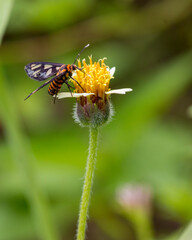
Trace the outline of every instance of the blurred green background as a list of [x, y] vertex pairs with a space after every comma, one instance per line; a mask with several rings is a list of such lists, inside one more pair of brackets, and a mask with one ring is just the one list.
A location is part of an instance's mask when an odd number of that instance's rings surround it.
[[[79, 127], [72, 118], [75, 99], [57, 100], [54, 105], [52, 97], [48, 95], [46, 87], [24, 102], [24, 98], [41, 84], [28, 78], [24, 71], [24, 65], [34, 61], [46, 61], [64, 63], [73, 63], [76, 55], [88, 42], [91, 46], [83, 52], [81, 59], [91, 55], [96, 60], [107, 56], [106, 64], [111, 67], [116, 66], [115, 78], [111, 82], [111, 89], [130, 87], [134, 91], [125, 95], [112, 95], [112, 101], [115, 111], [113, 121], [101, 130], [99, 144], [98, 157], [89, 215], [87, 240], [148, 240], [140, 237], [138, 233], [142, 228], [145, 233], [145, 224], [138, 220], [134, 221], [134, 208], [130, 214], [128, 209], [120, 207], [116, 197], [118, 189], [126, 184], [150, 188], [151, 196], [150, 204], [151, 214], [148, 218], [153, 239], [176, 240], [192, 218], [192, 161], [192, 131], [191, 127], [192, 111], [192, 0], [90, 0], [74, 1], [66, 0], [0, 0], [0, 35], [3, 39], [0, 49], [0, 213], [0, 240], [42, 240], [55, 239], [46, 237], [46, 226], [58, 235], [58, 239], [74, 239], [76, 228], [88, 146], [88, 129]], [[66, 91], [66, 85], [61, 88]]]

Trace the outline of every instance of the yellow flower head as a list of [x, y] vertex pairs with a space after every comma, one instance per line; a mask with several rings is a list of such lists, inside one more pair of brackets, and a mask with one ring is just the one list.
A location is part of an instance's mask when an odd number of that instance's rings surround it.
[[82, 65], [79, 59], [78, 62], [78, 67], [76, 67], [76, 71], [71, 78], [70, 82], [73, 82], [75, 89], [73, 93], [67, 92], [62, 93], [58, 93], [57, 97], [60, 99], [62, 98], [73, 97], [77, 98], [77, 102], [76, 107], [74, 113], [75, 120], [82, 126], [87, 126], [98, 127], [102, 125], [110, 120], [113, 114], [113, 110], [112, 105], [110, 101], [110, 95], [114, 93], [119, 94], [124, 94], [128, 92], [132, 91], [132, 89], [128, 88], [114, 90], [110, 90], [109, 85], [110, 81], [113, 77], [115, 71], [115, 67], [110, 68], [104, 64], [105, 58], [93, 63], [92, 58], [93, 57], [89, 57], [89, 63], [86, 63], [86, 59], [82, 59]]
[[85, 93], [93, 93], [96, 98], [104, 99], [105, 95], [105, 92], [109, 91], [109, 85], [110, 81], [113, 77], [111, 74], [108, 66], [106, 66], [104, 62], [105, 58], [93, 63], [92, 58], [93, 57], [89, 57], [89, 64], [87, 64], [85, 58], [84, 60], [83, 58], [82, 65], [80, 61], [78, 61], [78, 67], [84, 71], [82, 71], [77, 69], [74, 78], [80, 84], [78, 85], [75, 81], [74, 83], [75, 89], [76, 87], [75, 92], [79, 93], [83, 93], [83, 89]]
[[101, 59], [97, 62], [93, 63], [92, 58], [93, 57], [89, 57], [89, 64], [87, 64], [85, 59], [82, 60], [82, 65], [79, 59], [78, 62], [78, 66], [75, 72], [70, 81], [74, 84], [75, 89], [73, 95], [69, 92], [62, 92], [57, 94], [57, 98], [60, 99], [64, 98], [73, 97], [78, 99], [82, 97], [87, 97], [91, 96], [91, 100], [95, 102], [95, 100], [107, 100], [111, 94], [124, 94], [127, 92], [129, 92], [133, 90], [131, 88], [127, 88], [111, 90], [109, 89], [110, 80], [114, 78], [113, 76], [115, 72], [115, 67], [111, 68], [111, 69], [107, 66], [106, 66], [104, 62], [106, 58]]

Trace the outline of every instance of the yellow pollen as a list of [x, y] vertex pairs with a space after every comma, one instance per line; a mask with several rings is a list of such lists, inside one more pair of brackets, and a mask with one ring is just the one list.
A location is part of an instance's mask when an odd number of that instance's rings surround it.
[[78, 62], [78, 67], [83, 69], [82, 71], [77, 69], [76, 74], [73, 78], [80, 84], [80, 86], [74, 81], [73, 81], [75, 88], [75, 92], [80, 93], [84, 92], [87, 93], [93, 93], [97, 96], [95, 97], [99, 97], [103, 98], [105, 94], [105, 92], [110, 90], [109, 87], [110, 79], [112, 79], [113, 78], [110, 73], [108, 65], [107, 67], [104, 62], [105, 58], [101, 59], [97, 62], [93, 63], [92, 59], [92, 55], [90, 58], [89, 56], [89, 64], [87, 64], [85, 59], [82, 60], [82, 65], [79, 59]]

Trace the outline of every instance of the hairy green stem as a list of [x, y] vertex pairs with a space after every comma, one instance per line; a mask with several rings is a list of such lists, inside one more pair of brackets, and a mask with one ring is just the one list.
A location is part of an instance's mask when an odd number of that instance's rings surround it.
[[87, 220], [88, 210], [91, 192], [92, 187], [93, 183], [94, 171], [95, 167], [97, 150], [98, 138], [98, 128], [94, 128], [90, 127], [89, 147], [89, 152], [87, 162], [85, 177], [84, 182], [83, 191], [81, 200], [79, 218], [78, 223], [77, 236], [77, 240], [84, 240], [85, 238], [86, 224]]

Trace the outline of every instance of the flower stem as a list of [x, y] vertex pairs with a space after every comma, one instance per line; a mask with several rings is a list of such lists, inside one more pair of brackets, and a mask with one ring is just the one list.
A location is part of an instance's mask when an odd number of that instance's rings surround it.
[[78, 223], [77, 234], [77, 240], [84, 240], [85, 238], [86, 224], [88, 212], [89, 203], [90, 199], [91, 191], [93, 183], [94, 171], [95, 167], [97, 150], [98, 138], [98, 128], [96, 128], [90, 127], [89, 146], [89, 152], [87, 162], [85, 177], [84, 182], [83, 191], [81, 199], [80, 210]]
[[128, 217], [129, 221], [131, 219], [136, 232], [137, 238], [139, 240], [145, 239], [146, 240], [150, 240], [154, 239], [153, 237], [153, 233], [151, 221], [150, 215], [146, 212], [140, 209], [137, 211], [135, 211], [129, 214], [128, 213]]

